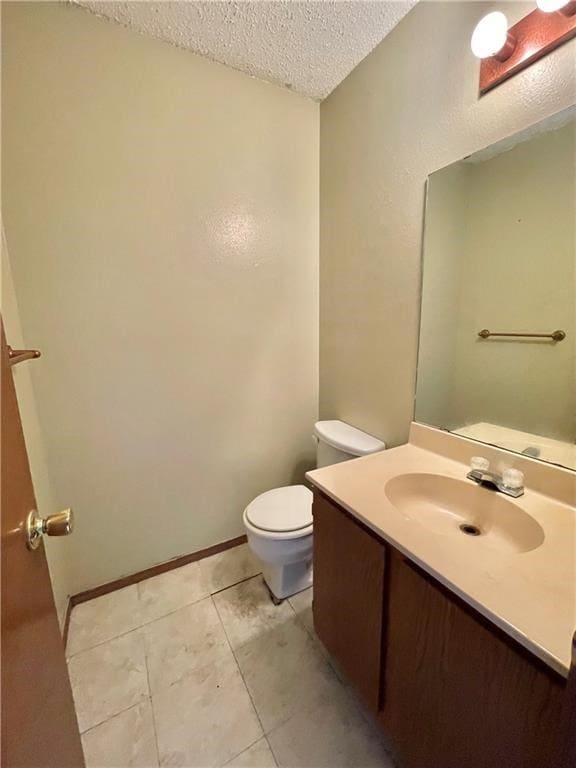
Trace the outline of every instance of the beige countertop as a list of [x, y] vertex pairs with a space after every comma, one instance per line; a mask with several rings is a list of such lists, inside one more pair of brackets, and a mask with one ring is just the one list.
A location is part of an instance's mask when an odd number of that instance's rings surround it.
[[[547, 496], [530, 488], [530, 471], [526, 477], [526, 490], [523, 496], [512, 501], [533, 517], [543, 529], [545, 537], [541, 545], [528, 552], [501, 552], [479, 538], [433, 532], [397, 510], [387, 498], [385, 488], [387, 481], [396, 476], [409, 473], [433, 473], [464, 480], [468, 465], [410, 443], [401, 447], [309, 472], [307, 476], [312, 483], [380, 536], [562, 675], [567, 677], [570, 666], [571, 637], [576, 629], [576, 509], [564, 500]], [[483, 456], [489, 451], [483, 446], [467, 442], [468, 450]], [[524, 459], [507, 462], [526, 469]], [[564, 486], [570, 488], [570, 476], [561, 475]], [[535, 465], [534, 472], [540, 475], [549, 469]], [[482, 493], [493, 494], [493, 490], [479, 489]]]

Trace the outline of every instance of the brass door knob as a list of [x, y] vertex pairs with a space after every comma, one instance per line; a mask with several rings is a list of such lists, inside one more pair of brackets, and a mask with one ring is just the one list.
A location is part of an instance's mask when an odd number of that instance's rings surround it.
[[42, 519], [36, 510], [32, 510], [28, 515], [26, 522], [26, 542], [29, 549], [35, 549], [38, 547], [43, 535], [54, 536], [62, 536], [69, 535], [73, 529], [74, 517], [71, 509], [67, 509]]

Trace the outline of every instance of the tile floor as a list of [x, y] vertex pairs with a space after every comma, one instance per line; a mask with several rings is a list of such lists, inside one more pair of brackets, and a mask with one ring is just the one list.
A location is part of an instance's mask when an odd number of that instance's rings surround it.
[[277, 606], [272, 604], [246, 544], [74, 607], [66, 651], [87, 768], [149, 768], [168, 765], [173, 768], [273, 768], [392, 768], [393, 764], [380, 734], [345, 682], [339, 679], [313, 629], [310, 589]]

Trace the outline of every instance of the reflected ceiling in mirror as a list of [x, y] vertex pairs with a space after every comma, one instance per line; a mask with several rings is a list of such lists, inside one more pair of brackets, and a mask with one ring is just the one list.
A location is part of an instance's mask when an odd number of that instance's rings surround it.
[[415, 417], [416, 421], [576, 470], [576, 113], [572, 109], [433, 174], [428, 179], [423, 248], [422, 304]]

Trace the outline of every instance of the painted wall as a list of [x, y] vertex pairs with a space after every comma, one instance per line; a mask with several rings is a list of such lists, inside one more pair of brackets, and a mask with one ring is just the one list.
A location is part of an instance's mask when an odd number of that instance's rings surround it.
[[[321, 105], [321, 291], [320, 318], [320, 416], [341, 418], [395, 445], [406, 441], [413, 412], [419, 313], [420, 257], [425, 181], [428, 174], [571, 105], [576, 100], [575, 41], [570, 42], [480, 99], [477, 92], [479, 62], [469, 52], [470, 35], [478, 19], [488, 10], [504, 6], [462, 2], [424, 2], [415, 7], [396, 28]], [[534, 8], [532, 3], [504, 3], [512, 23]]]
[[[41, 430], [31, 377], [31, 367], [41, 362], [36, 360], [32, 363], [22, 363], [12, 368], [19, 409], [38, 509], [44, 517], [57, 511], [52, 484], [47, 465], [43, 435]], [[70, 538], [45, 538], [45, 548], [57, 613], [61, 628], [63, 628], [70, 591]], [[24, 341], [6, 241], [2, 230], [0, 249], [1, 275], [0, 305], [7, 341], [15, 349], [27, 348]]]
[[427, 195], [422, 285], [421, 316], [418, 356], [418, 371], [415, 414], [417, 421], [450, 429], [456, 425], [453, 403], [456, 365], [456, 339], [459, 317], [463, 262], [465, 254], [465, 225], [467, 180], [471, 166], [459, 162], [432, 176], [428, 182]]
[[314, 460], [311, 430], [317, 415], [318, 343], [318, 106], [307, 99], [92, 16], [84, 10], [57, 3], [3, 3], [3, 188], [4, 220], [26, 342], [43, 350], [42, 362], [32, 372], [56, 506], [74, 506], [78, 518], [71, 551], [71, 582], [75, 592], [242, 534], [242, 509], [258, 492], [299, 479]]

